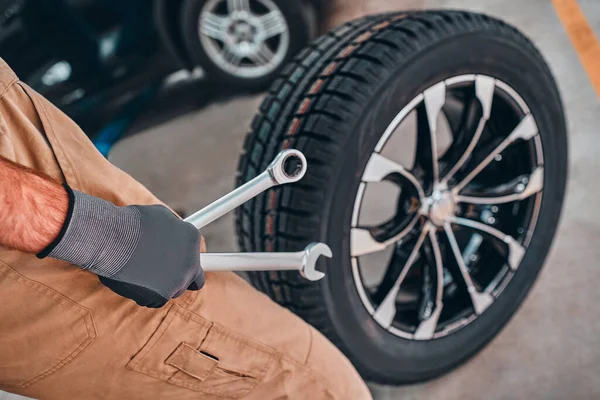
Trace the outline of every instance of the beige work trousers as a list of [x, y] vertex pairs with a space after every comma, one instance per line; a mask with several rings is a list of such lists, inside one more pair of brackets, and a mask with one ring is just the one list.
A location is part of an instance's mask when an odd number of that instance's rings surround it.
[[[206, 273], [206, 286], [201, 291], [190, 291], [159, 309], [143, 308], [105, 288], [95, 275], [64, 262], [48, 258], [41, 260], [34, 255], [0, 247], [0, 389], [40, 399], [177, 399], [331, 399], [358, 400], [371, 398], [367, 388], [349, 361], [321, 334], [294, 315], [254, 289], [233, 273]], [[105, 199], [117, 205], [161, 203], [147, 189], [103, 158], [79, 127], [58, 109], [18, 79], [5, 62], [0, 59], [0, 155], [44, 173], [59, 182], [66, 182], [73, 188]]]

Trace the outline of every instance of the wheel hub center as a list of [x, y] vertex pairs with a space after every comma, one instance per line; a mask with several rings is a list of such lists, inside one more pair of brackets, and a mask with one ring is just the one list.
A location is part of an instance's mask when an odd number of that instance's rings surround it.
[[435, 190], [427, 200], [428, 206], [428, 216], [432, 223], [438, 226], [443, 226], [448, 219], [454, 215], [456, 203], [450, 191], [446, 190]]
[[232, 38], [234, 43], [238, 44], [242, 42], [254, 42], [256, 28], [248, 21], [240, 19], [240, 20], [233, 21], [228, 30], [230, 35]]

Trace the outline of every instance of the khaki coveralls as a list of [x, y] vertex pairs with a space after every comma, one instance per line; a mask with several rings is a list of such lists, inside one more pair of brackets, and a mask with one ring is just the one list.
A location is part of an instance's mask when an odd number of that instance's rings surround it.
[[[233, 273], [206, 273], [206, 286], [201, 291], [189, 291], [160, 309], [147, 309], [117, 295], [102, 285], [96, 276], [67, 263], [49, 258], [40, 260], [35, 255], [0, 247], [0, 389], [40, 399], [239, 399], [337, 399], [358, 400], [371, 398], [367, 388], [349, 361], [316, 330], [254, 289]], [[0, 154], [8, 159], [46, 174], [59, 182], [66, 182], [73, 188], [105, 199], [117, 205], [161, 203], [147, 189], [104, 159], [76, 124], [50, 103], [19, 80], [0, 58]]]

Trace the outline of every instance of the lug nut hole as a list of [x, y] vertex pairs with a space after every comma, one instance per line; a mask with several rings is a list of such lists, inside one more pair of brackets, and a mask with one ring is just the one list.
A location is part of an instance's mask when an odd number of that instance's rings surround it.
[[283, 164], [283, 171], [287, 177], [292, 178], [296, 177], [303, 169], [303, 164], [302, 159], [295, 155], [289, 155], [284, 159]]

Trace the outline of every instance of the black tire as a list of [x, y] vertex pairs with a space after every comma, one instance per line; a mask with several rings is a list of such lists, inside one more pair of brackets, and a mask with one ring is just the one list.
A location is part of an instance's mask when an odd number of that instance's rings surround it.
[[[364, 378], [381, 383], [398, 384], [427, 380], [449, 371], [479, 351], [498, 333], [514, 314], [535, 281], [551, 245], [562, 207], [567, 175], [567, 146], [565, 120], [557, 87], [546, 64], [531, 42], [516, 30], [502, 22], [484, 15], [459, 11], [425, 11], [371, 16], [345, 24], [315, 41], [288, 65], [272, 86], [252, 124], [239, 165], [238, 186], [263, 171], [279, 150], [295, 147], [305, 153], [308, 161], [308, 173], [299, 183], [275, 188], [240, 207], [237, 212], [237, 232], [241, 249], [245, 251], [299, 251], [312, 240], [330, 244], [334, 257], [319, 266], [328, 275], [318, 283], [307, 282], [294, 272], [251, 273], [249, 277], [255, 286], [320, 330], [348, 356]], [[353, 281], [350, 263], [349, 234], [353, 203], [362, 173], [376, 144], [386, 127], [402, 107], [431, 85], [458, 74], [485, 74], [509, 84], [525, 101], [537, 123], [544, 151], [544, 185], [539, 217], [533, 236], [519, 268], [494, 303], [471, 323], [452, 334], [431, 340], [413, 341], [393, 335], [375, 323], [361, 302]]]
[[284, 57], [273, 70], [263, 75], [254, 77], [243, 77], [237, 76], [225, 70], [214, 62], [208, 54], [199, 37], [198, 28], [198, 23], [202, 9], [208, 0], [184, 0], [181, 10], [181, 30], [184, 43], [186, 48], [194, 62], [203, 68], [209, 77], [219, 80], [233, 87], [249, 90], [259, 90], [269, 86], [279, 74], [283, 68], [309, 41], [315, 37], [317, 19], [314, 8], [310, 3], [302, 0], [295, 1], [283, 0], [271, 0], [281, 11], [288, 27], [289, 39], [289, 46]]

